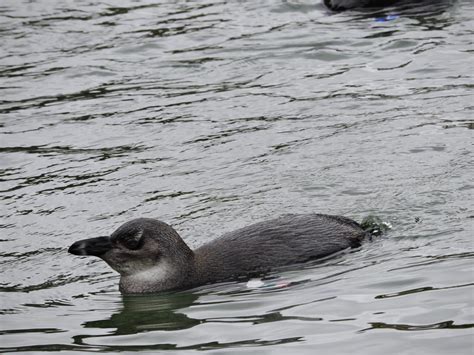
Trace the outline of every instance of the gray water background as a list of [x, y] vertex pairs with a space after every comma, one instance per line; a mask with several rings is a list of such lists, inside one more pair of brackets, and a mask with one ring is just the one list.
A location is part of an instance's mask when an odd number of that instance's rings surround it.
[[[70, 1], [3, 1], [0, 5], [0, 209], [0, 352], [9, 353], [118, 353], [206, 350], [216, 354], [383, 354], [473, 354], [473, 226], [472, 197], [473, 61], [474, 5], [472, 1], [441, 2], [335, 14], [327, 11], [318, 1]], [[373, 213], [392, 225], [392, 231], [357, 250], [305, 267], [271, 275], [267, 282], [291, 286], [249, 289], [244, 282], [208, 286], [186, 292], [139, 297], [122, 297], [118, 291], [118, 276], [100, 260], [67, 255], [67, 247], [75, 240], [109, 234], [122, 223], [136, 217], [155, 217], [172, 224], [193, 248], [228, 231], [285, 213], [317, 212], [339, 214], [359, 220]]]

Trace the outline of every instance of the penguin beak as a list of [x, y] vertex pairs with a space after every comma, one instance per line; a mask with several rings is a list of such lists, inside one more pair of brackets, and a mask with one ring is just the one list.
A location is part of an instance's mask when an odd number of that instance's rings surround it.
[[68, 252], [75, 255], [86, 256], [84, 255], [92, 256], [96, 256], [100, 257], [108, 251], [112, 249], [112, 245], [110, 241], [109, 237], [97, 237], [95, 238], [85, 239], [76, 242], [69, 247]]

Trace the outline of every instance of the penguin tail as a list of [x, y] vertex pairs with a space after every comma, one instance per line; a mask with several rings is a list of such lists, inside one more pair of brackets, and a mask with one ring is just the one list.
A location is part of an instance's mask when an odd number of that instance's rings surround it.
[[380, 217], [374, 215], [370, 215], [366, 217], [365, 217], [360, 224], [360, 225], [365, 231], [373, 236], [379, 236], [384, 234], [392, 228], [391, 224], [382, 220]]

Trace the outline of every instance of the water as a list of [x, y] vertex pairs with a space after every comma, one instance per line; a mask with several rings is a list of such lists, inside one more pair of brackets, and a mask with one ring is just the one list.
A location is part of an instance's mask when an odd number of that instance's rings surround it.
[[[467, 0], [333, 14], [314, 1], [130, 1], [96, 2], [6, 1], [0, 5], [1, 149], [0, 351], [8, 353], [156, 352], [160, 350], [211, 350], [215, 353], [310, 354], [319, 353], [392, 354], [470, 354], [474, 350], [472, 208], [472, 96], [474, 4]], [[289, 287], [248, 288], [245, 283], [219, 284], [185, 292], [138, 297], [122, 297], [118, 291], [118, 276], [100, 260], [67, 255], [67, 248], [74, 240], [109, 234], [125, 221], [139, 216], [157, 217], [173, 225], [190, 245], [196, 246], [234, 229], [287, 212], [320, 212], [346, 215], [357, 220], [374, 213], [394, 227], [388, 234], [356, 250], [307, 267], [269, 276]]]

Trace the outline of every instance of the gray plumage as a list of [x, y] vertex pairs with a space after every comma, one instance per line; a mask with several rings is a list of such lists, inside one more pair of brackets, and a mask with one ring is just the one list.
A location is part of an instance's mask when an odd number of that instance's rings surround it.
[[240, 277], [247, 277], [268, 272], [275, 268], [303, 262], [324, 257], [345, 249], [360, 246], [362, 240], [369, 235], [359, 224], [345, 217], [317, 214], [305, 214], [301, 215], [285, 215], [275, 219], [254, 224], [226, 234], [192, 251], [173, 228], [163, 222], [153, 219], [142, 218], [133, 220], [124, 224], [109, 237], [102, 237], [83, 240], [75, 243], [69, 248], [69, 252], [78, 255], [92, 255], [99, 256], [121, 275], [120, 290], [124, 293], [147, 293], [175, 289], [184, 289], [215, 282], [234, 280]]

